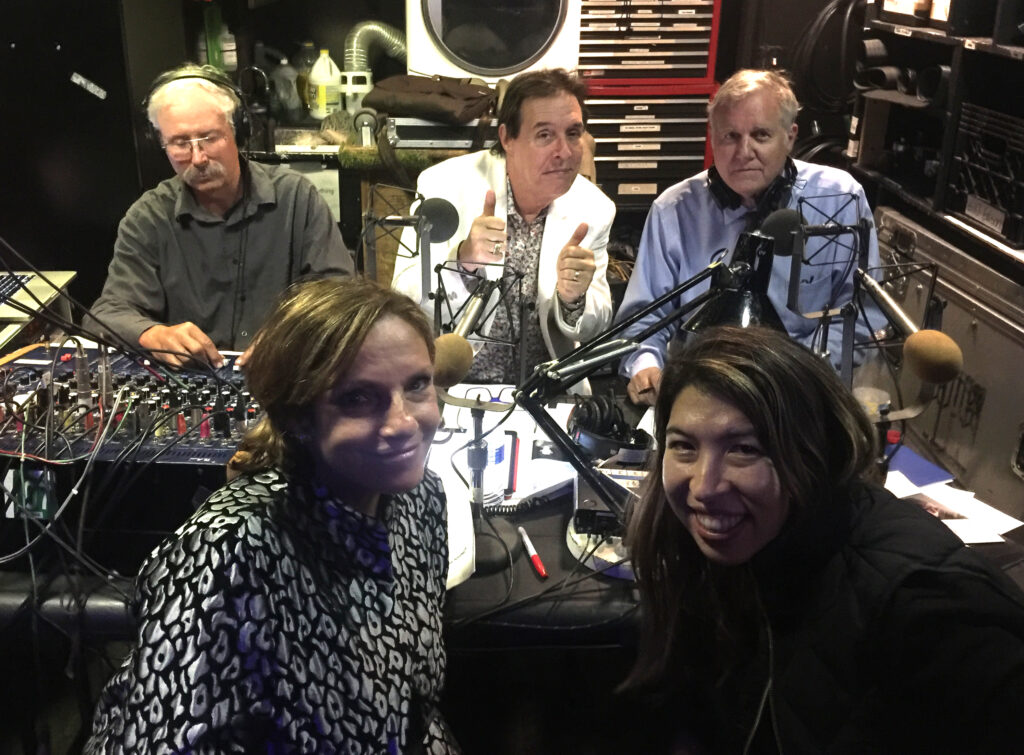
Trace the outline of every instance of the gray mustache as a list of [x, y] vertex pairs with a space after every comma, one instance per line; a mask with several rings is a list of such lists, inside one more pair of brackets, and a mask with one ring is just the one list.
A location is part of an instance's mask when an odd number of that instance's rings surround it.
[[186, 183], [190, 183], [194, 180], [200, 177], [213, 177], [217, 178], [222, 177], [225, 173], [223, 165], [218, 162], [210, 160], [203, 169], [199, 169], [194, 165], [190, 165], [182, 174], [182, 178]]

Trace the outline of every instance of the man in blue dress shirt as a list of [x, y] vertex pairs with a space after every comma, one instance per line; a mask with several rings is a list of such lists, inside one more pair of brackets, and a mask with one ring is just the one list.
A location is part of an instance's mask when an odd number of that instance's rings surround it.
[[[655, 200], [645, 224], [635, 267], [617, 316], [620, 321], [700, 272], [724, 253], [731, 254], [742, 232], [756, 229], [773, 210], [788, 207], [799, 211], [805, 225], [853, 225], [872, 216], [862, 188], [846, 171], [797, 161], [789, 157], [797, 135], [798, 102], [787, 80], [775, 71], [742, 70], [727, 79], [708, 107], [714, 167], [670, 187]], [[800, 314], [829, 310], [849, 302], [853, 294], [859, 238], [851, 233], [806, 239], [800, 277], [799, 314], [787, 308], [791, 259], [780, 256], [775, 257], [767, 293], [790, 336], [807, 344], [827, 349], [830, 357], [837, 365], [841, 357], [841, 320], [834, 319], [826, 335], [821, 333], [820, 321]], [[622, 363], [621, 372], [629, 378], [628, 393], [634, 403], [654, 404], [668, 346], [677, 325], [656, 332]], [[703, 282], [631, 327], [624, 335], [631, 337], [708, 289]], [[885, 324], [876, 309], [868, 308], [867, 317], [857, 317], [857, 342], [869, 339], [872, 330]], [[868, 265], [873, 268], [879, 264], [877, 238], [872, 225], [868, 245]]]

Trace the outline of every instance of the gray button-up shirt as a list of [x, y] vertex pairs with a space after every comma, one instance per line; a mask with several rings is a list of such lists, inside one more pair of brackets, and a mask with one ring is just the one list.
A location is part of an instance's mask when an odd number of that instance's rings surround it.
[[223, 219], [205, 210], [177, 176], [164, 181], [137, 200], [122, 219], [103, 291], [83, 324], [85, 328], [120, 337], [135, 347], [141, 334], [155, 324], [171, 325], [191, 321], [205, 332], [221, 350], [244, 350], [280, 294], [290, 283], [305, 276], [353, 274], [354, 263], [328, 207], [308, 180], [292, 170], [243, 161], [244, 196]]

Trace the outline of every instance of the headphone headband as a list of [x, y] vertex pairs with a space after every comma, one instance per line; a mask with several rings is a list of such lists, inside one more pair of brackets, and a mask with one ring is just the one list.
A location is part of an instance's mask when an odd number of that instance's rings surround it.
[[213, 65], [205, 64], [201, 66], [189, 66], [171, 70], [158, 75], [151, 85], [148, 93], [143, 102], [143, 106], [147, 107], [154, 93], [162, 87], [175, 81], [193, 79], [206, 80], [232, 93], [244, 104], [244, 96], [242, 92], [228, 76], [225, 72]]

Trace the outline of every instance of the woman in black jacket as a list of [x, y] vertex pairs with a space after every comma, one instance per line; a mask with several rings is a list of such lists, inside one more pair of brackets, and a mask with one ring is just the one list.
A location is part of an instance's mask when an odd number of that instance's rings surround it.
[[661, 384], [656, 411], [657, 456], [645, 495], [631, 516], [627, 536], [641, 592], [645, 620], [639, 656], [625, 687], [658, 691], [676, 729], [675, 751], [699, 753], [767, 752], [802, 753], [1010, 752], [1024, 749], [1024, 597], [1013, 583], [970, 550], [937, 519], [869, 482], [875, 456], [875, 429], [828, 363], [782, 334], [762, 329], [719, 328], [697, 338], [670, 360]]

